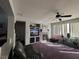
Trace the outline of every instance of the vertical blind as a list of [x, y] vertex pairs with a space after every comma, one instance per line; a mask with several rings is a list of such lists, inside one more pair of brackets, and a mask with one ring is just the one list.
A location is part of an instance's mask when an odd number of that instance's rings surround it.
[[60, 35], [68, 36], [67, 35], [68, 32], [69, 34], [69, 23], [65, 23], [63, 24], [56, 24], [54, 25], [53, 23], [52, 28], [51, 32], [52, 30], [52, 35], [57, 35], [55, 34]]
[[59, 34], [61, 34], [61, 25], [57, 24], [52, 26], [52, 30], [50, 31], [52, 31], [52, 35]]
[[62, 24], [62, 33], [65, 37], [67, 34], [67, 24]]
[[70, 33], [72, 37], [79, 37], [79, 22], [74, 22], [76, 23], [71, 23], [70, 26]]
[[52, 24], [51, 31], [52, 31], [52, 35], [56, 35], [57, 34], [59, 35], [64, 34], [62, 35], [67, 36], [67, 33], [70, 33], [71, 37], [79, 37], [79, 22], [72, 22], [70, 23], [57, 24]]

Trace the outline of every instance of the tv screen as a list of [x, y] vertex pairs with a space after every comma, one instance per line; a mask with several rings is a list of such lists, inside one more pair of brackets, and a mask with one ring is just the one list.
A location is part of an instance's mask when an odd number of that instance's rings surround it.
[[33, 36], [38, 36], [39, 34], [39, 29], [32, 29], [29, 31], [31, 31], [30, 35]]

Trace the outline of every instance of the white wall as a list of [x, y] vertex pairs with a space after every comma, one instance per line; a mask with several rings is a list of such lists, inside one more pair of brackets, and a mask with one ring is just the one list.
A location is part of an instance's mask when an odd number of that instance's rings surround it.
[[30, 43], [30, 21], [28, 20], [26, 20], [26, 39], [25, 37], [26, 41], [25, 39], [25, 45], [31, 44]]
[[11, 48], [12, 48], [14, 41], [14, 17], [13, 16], [9, 16], [8, 19], [8, 30], [7, 39], [7, 43], [4, 44], [1, 48], [1, 55], [0, 59], [8, 59], [9, 53]]
[[0, 48], [0, 56], [1, 54], [0, 59], [8, 59], [8, 57], [10, 50], [13, 45], [14, 41], [14, 17], [13, 12], [10, 5], [9, 0], [0, 0], [0, 5], [3, 9], [5, 12], [8, 19], [8, 25], [7, 38], [7, 42], [1, 47]]

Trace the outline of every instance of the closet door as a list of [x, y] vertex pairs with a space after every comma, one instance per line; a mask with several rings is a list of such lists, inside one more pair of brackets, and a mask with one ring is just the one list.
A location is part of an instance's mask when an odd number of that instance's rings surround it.
[[24, 46], [25, 44], [25, 22], [17, 21], [15, 25], [16, 38], [16, 40], [17, 40], [21, 41]]

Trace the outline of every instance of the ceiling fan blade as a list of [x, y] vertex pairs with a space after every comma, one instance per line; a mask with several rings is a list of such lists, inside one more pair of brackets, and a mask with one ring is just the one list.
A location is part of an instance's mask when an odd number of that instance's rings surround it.
[[73, 15], [63, 15], [65, 16], [60, 16], [63, 17], [71, 17]]
[[58, 18], [62, 16], [58, 14], [57, 16], [56, 14], [56, 18]]

